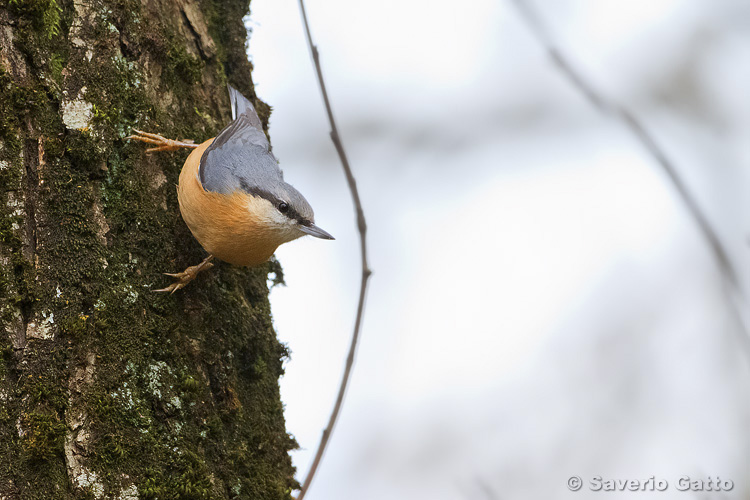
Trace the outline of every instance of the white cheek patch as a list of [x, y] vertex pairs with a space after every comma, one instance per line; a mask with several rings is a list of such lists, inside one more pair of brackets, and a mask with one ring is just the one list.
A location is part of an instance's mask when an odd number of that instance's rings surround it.
[[285, 216], [276, 210], [272, 208], [269, 215], [270, 217], [277, 226], [284, 227], [290, 225], [291, 221]]
[[248, 200], [247, 209], [251, 215], [250, 216], [261, 224], [270, 229], [281, 231], [286, 231], [295, 227], [296, 223], [277, 210], [275, 206], [269, 201], [264, 198], [249, 195]]

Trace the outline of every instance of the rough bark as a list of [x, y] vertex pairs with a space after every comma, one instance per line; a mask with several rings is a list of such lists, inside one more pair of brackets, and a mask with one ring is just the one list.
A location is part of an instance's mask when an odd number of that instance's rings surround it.
[[[277, 263], [253, 270], [220, 264], [174, 296], [151, 292], [169, 283], [163, 271], [178, 271], [201, 261], [205, 254], [179, 217], [175, 186], [186, 152], [144, 155], [144, 145], [121, 140], [134, 128], [201, 141], [213, 136], [231, 116], [225, 86], [228, 81], [252, 98], [251, 66], [245, 55], [246, 32], [242, 21], [250, 0], [0, 0], [0, 377], [0, 499], [49, 499], [94, 498], [141, 499], [288, 498], [295, 483], [288, 451], [296, 445], [285, 429], [277, 382], [286, 353], [272, 327], [268, 298], [268, 273], [282, 279]], [[260, 117], [267, 123], [269, 107], [257, 101]]]

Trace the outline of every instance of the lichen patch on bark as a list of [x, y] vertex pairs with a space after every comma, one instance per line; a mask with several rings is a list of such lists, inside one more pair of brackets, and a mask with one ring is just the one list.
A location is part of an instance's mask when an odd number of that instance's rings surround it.
[[61, 108], [62, 121], [68, 129], [75, 130], [80, 130], [88, 128], [94, 115], [93, 108], [93, 104], [85, 100], [86, 88], [84, 85], [80, 90], [75, 98], [68, 100], [67, 96], [64, 97]]

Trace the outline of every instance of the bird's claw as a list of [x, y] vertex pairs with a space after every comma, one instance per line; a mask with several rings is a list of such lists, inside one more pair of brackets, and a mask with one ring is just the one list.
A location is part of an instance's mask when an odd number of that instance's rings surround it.
[[157, 147], [148, 148], [145, 153], [150, 153], [160, 151], [174, 151], [183, 148], [193, 148], [198, 147], [191, 141], [177, 141], [166, 138], [160, 135], [141, 131], [137, 129], [132, 129], [138, 135], [131, 135], [124, 138], [127, 139], [131, 139], [155, 145]]
[[214, 264], [210, 262], [214, 257], [210, 255], [198, 265], [188, 267], [185, 271], [177, 273], [162, 273], [168, 276], [174, 277], [176, 281], [167, 287], [162, 289], [155, 290], [155, 292], [162, 292], [171, 294], [184, 287], [195, 278], [202, 271], [212, 268]]

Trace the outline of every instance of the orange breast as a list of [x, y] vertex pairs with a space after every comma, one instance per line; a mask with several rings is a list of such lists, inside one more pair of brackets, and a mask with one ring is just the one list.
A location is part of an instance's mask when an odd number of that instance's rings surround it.
[[257, 203], [253, 197], [245, 193], [238, 191], [230, 195], [225, 195], [204, 190], [198, 176], [200, 160], [205, 150], [214, 140], [210, 139], [203, 143], [188, 156], [180, 175], [178, 189], [178, 198], [182, 217], [194, 236], [206, 251], [218, 258], [235, 265], [244, 266], [255, 266], [267, 261], [274, 252], [280, 243], [253, 212], [252, 207]]

